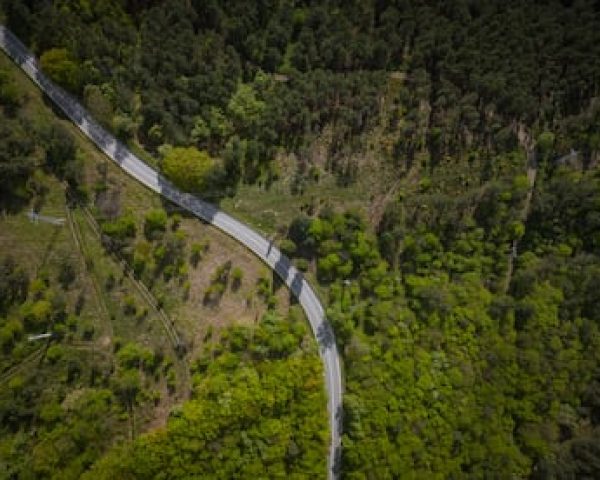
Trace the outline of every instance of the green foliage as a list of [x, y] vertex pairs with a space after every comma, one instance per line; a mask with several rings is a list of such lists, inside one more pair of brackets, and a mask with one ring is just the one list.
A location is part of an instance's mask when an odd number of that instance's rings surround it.
[[[399, 215], [383, 220], [385, 231], [398, 236], [398, 262], [393, 272], [381, 258], [376, 243], [358, 217], [325, 212], [301, 228], [296, 220], [290, 230], [303, 254], [317, 259], [318, 277], [329, 285], [328, 315], [345, 356], [346, 380], [343, 468], [350, 478], [409, 478], [460, 477], [467, 470], [476, 478], [492, 470], [499, 476], [528, 475], [535, 469], [580, 468], [568, 446], [579, 433], [578, 426], [590, 420], [587, 412], [571, 418], [568, 429], [560, 412], [580, 403], [600, 359], [594, 351], [597, 314], [592, 306], [599, 297], [591, 285], [598, 277], [593, 216], [588, 213], [600, 190], [593, 185], [595, 176], [561, 172], [538, 190], [526, 228], [519, 219], [529, 182], [521, 176], [489, 184], [475, 206], [456, 212], [426, 196], [414, 199], [415, 204], [426, 202], [434, 212], [422, 220]], [[489, 290], [494, 278], [505, 275], [505, 257], [514, 238], [522, 242], [509, 296]], [[557, 451], [564, 451], [565, 465], [553, 459]], [[546, 260], [526, 251], [530, 248], [549, 256]], [[343, 259], [352, 261], [352, 269], [342, 271]]]
[[71, 135], [64, 127], [57, 125], [51, 127], [45, 135], [46, 155], [46, 165], [60, 178], [64, 178], [72, 181], [77, 178], [77, 174], [71, 170], [76, 157], [76, 151], [75, 144]]
[[156, 235], [166, 231], [168, 218], [166, 212], [162, 209], [153, 209], [146, 213], [144, 223], [144, 233], [147, 238], [150, 239], [154, 238]]
[[143, 435], [130, 446], [118, 446], [82, 478], [154, 478], [166, 470], [173, 479], [207, 475], [219, 479], [255, 476], [267, 478], [288, 475], [294, 478], [318, 478], [324, 475], [328, 436], [324, 427], [326, 423], [321, 369], [319, 359], [300, 348], [307, 330], [301, 322], [269, 316], [264, 318], [255, 333], [244, 327], [235, 327], [224, 332], [221, 348], [214, 353], [199, 360], [196, 368], [194, 397], [171, 415], [166, 429]]
[[546, 131], [540, 134], [537, 140], [537, 147], [541, 153], [542, 157], [547, 157], [551, 151], [554, 146], [555, 140], [555, 135], [551, 132]]
[[120, 217], [114, 221], [104, 222], [102, 225], [102, 233], [112, 238], [119, 240], [123, 240], [135, 237], [136, 231], [135, 219], [131, 213]]
[[242, 269], [238, 267], [234, 267], [231, 272], [231, 285], [232, 289], [237, 290], [239, 289], [242, 283], [244, 275], [244, 273]]
[[62, 259], [58, 276], [58, 280], [61, 285], [64, 289], [68, 289], [71, 284], [75, 281], [76, 277], [76, 271], [75, 267], [69, 259]]
[[525, 227], [522, 222], [514, 221], [516, 222], [511, 223], [509, 227], [509, 234], [511, 238], [516, 239], [520, 239], [525, 233]]
[[0, 113], [0, 165], [0, 204], [6, 209], [11, 209], [29, 199], [31, 195], [27, 190], [26, 185], [28, 180], [34, 171], [36, 164], [33, 154], [35, 143], [30, 134], [31, 126], [26, 122], [21, 122], [5, 117], [4, 113]]
[[22, 376], [18, 375], [12, 377], [9, 381], [7, 385], [9, 390], [14, 393], [18, 393], [23, 390], [24, 386], [24, 380]]
[[290, 239], [286, 239], [282, 240], [279, 246], [281, 251], [286, 255], [291, 256], [296, 252], [297, 248], [295, 243]]
[[[86, 85], [83, 93], [84, 103], [86, 107], [92, 114], [96, 120], [105, 125], [110, 125], [113, 113], [113, 109], [109, 98], [106, 92], [99, 86], [91, 84], [92, 85]], [[119, 120], [116, 120], [115, 130], [120, 134], [122, 129], [127, 129], [123, 125], [119, 125]]]
[[48, 349], [46, 353], [46, 357], [49, 362], [53, 364], [57, 362], [62, 359], [65, 353], [63, 347], [62, 347], [58, 345], [53, 345], [48, 348]]
[[177, 231], [181, 223], [182, 219], [181, 215], [176, 213], [171, 216], [171, 227], [172, 231]]
[[186, 191], [200, 193], [207, 189], [215, 177], [216, 167], [216, 163], [214, 159], [210, 157], [208, 153], [199, 150], [193, 147], [181, 148], [183, 147], [177, 147], [170, 150], [165, 156], [162, 161], [162, 170], [166, 176], [180, 188]]
[[75, 93], [79, 93], [82, 83], [82, 77], [79, 65], [72, 58], [66, 48], [53, 48], [44, 52], [40, 57], [40, 63], [43, 70], [53, 80], [68, 90]]
[[122, 305], [123, 311], [126, 315], [131, 316], [135, 315], [136, 314], [138, 309], [137, 305], [133, 296], [127, 296], [123, 298], [123, 299]]
[[53, 308], [51, 302], [46, 299], [41, 299], [31, 303], [24, 304], [22, 311], [26, 326], [28, 330], [44, 330], [49, 323]]
[[209, 247], [209, 242], [201, 242], [199, 243], [193, 243], [191, 246], [191, 250], [190, 261], [195, 268], [198, 263], [202, 258], [204, 254], [208, 251]]
[[232, 266], [232, 261], [227, 261], [216, 269], [211, 276], [210, 284], [204, 294], [203, 302], [206, 304], [217, 304], [226, 290], [230, 275]]
[[[44, 3], [38, 0], [26, 5], [7, 3], [7, 24], [40, 52], [48, 73], [68, 88], [79, 91], [84, 83], [88, 103], [107, 125], [113, 116], [115, 129], [128, 138], [133, 137], [152, 149], [162, 144], [195, 145], [230, 161], [233, 181], [241, 174], [246, 181], [264, 180], [278, 146], [299, 154], [324, 132], [331, 136], [329, 166], [343, 183], [355, 181], [357, 173], [353, 152], [367, 148], [359, 138], [381, 124], [393, 136], [393, 158], [399, 174], [414, 164], [418, 153], [427, 150], [433, 169], [449, 156], [461, 156], [473, 146], [500, 152], [513, 150], [518, 142], [513, 122], [556, 126], [556, 121], [582, 113], [597, 90], [598, 65], [582, 60], [598, 53], [597, 13], [591, 3], [554, 2], [550, 7], [536, 2], [516, 5], [495, 0], [484, 5], [405, 1], [401, 5], [370, 2], [360, 5], [329, 2], [295, 8], [287, 4], [249, 4], [238, 0], [222, 4], [178, 1], [168, 5], [160, 2], [132, 3], [99, 2], [80, 5]], [[577, 146], [596, 151], [598, 134], [592, 125], [577, 134]], [[558, 142], [563, 132], [552, 128]], [[539, 45], [544, 45], [544, 56], [539, 55]], [[588, 121], [577, 117], [574, 124]]]
[[[387, 266], [381, 262], [375, 239], [364, 231], [365, 226], [362, 220], [356, 213], [348, 212], [344, 214], [326, 213], [311, 221], [307, 227], [290, 226], [290, 236], [294, 236], [299, 242], [297, 249], [307, 255], [317, 255], [317, 272], [320, 280], [324, 282], [331, 282], [336, 279], [350, 279], [365, 271], [369, 270], [370, 274], [365, 276], [365, 282], [370, 282], [370, 289], [375, 288], [379, 282], [379, 270], [387, 271]], [[297, 232], [301, 227], [304, 233]]]
[[137, 395], [142, 391], [142, 386], [140, 373], [138, 370], [128, 369], [123, 369], [112, 379], [112, 389], [123, 405], [130, 409], [137, 403]]
[[5, 256], [0, 264], [0, 314], [4, 314], [10, 305], [22, 303], [26, 299], [29, 287], [29, 280], [26, 271], [21, 267], [16, 265], [14, 258], [10, 256]]
[[[114, 397], [109, 390], [82, 387], [73, 395], [65, 397], [62, 387], [46, 389], [41, 375], [32, 372], [14, 376], [0, 394], [0, 416], [3, 420], [0, 460], [6, 474], [19, 478], [79, 478], [102, 453], [113, 439], [113, 434], [117, 434]], [[57, 363], [51, 369], [44, 368], [45, 374], [63, 366], [75, 365], [74, 359], [67, 356], [67, 350], [54, 344], [47, 352], [49, 360]], [[22, 435], [18, 429], [28, 422], [36, 422], [36, 436]], [[34, 403], [34, 398], [44, 400]]]
[[240, 83], [234, 93], [231, 97], [227, 106], [227, 110], [233, 120], [234, 128], [241, 136], [249, 138], [254, 136], [260, 124], [261, 117], [265, 110], [265, 102], [258, 99], [256, 93], [251, 85]]
[[14, 113], [23, 102], [22, 94], [13, 80], [10, 76], [10, 74], [7, 70], [0, 69], [0, 105], [9, 113]]
[[566, 244], [576, 251], [588, 252], [596, 254], [600, 253], [600, 218], [598, 214], [600, 179], [594, 175], [585, 175], [565, 169], [561, 170], [539, 189], [538, 195], [532, 209], [530, 220], [534, 228], [527, 232], [526, 239], [530, 250], [547, 249], [559, 244]]
[[302, 271], [306, 272], [307, 271], [309, 267], [309, 263], [306, 259], [302, 258], [298, 258], [300, 259], [296, 259], [294, 263], [299, 270]]
[[[0, 112], [0, 206], [7, 211], [19, 210], [33, 196], [36, 201], [33, 208], [39, 208], [47, 191], [47, 179], [43, 171], [51, 173], [60, 179], [68, 181], [71, 186], [77, 186], [81, 173], [73, 139], [65, 128], [57, 124], [50, 125], [43, 119], [31, 120], [22, 107], [25, 105], [20, 95], [7, 100]], [[0, 70], [0, 106], [3, 106], [2, 93], [7, 95], [15, 88], [20, 92], [13, 80]]]
[[4, 351], [10, 351], [15, 344], [21, 337], [23, 333], [23, 325], [17, 318], [12, 318], [3, 323], [0, 329], [0, 345]]
[[157, 367], [155, 355], [151, 350], [135, 343], [126, 343], [117, 353], [117, 360], [124, 369], [142, 368], [152, 372]]
[[113, 220], [101, 222], [101, 229], [103, 236], [102, 240], [105, 247], [121, 252], [127, 247], [136, 236], [136, 231], [137, 231], [135, 218], [131, 212], [128, 212]]

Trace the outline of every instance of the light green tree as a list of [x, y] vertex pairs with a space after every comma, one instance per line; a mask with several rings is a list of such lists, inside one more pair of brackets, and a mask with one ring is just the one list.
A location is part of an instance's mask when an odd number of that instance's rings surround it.
[[207, 152], [201, 151], [194, 147], [174, 147], [167, 152], [162, 163], [162, 169], [165, 175], [179, 187], [186, 191], [195, 192], [199, 192], [205, 190], [209, 185], [211, 179], [216, 172], [216, 161]]
[[240, 83], [236, 91], [231, 98], [228, 104], [227, 109], [233, 120], [236, 130], [242, 135], [251, 135], [259, 124], [262, 115], [266, 107], [265, 103], [257, 98], [255, 90], [251, 85]]
[[555, 137], [554, 133], [546, 131], [539, 135], [537, 142], [537, 146], [543, 158], [547, 158], [551, 151], [554, 145]]
[[53, 48], [43, 53], [40, 58], [40, 62], [43, 70], [49, 75], [51, 79], [55, 81], [60, 85], [73, 92], [79, 92], [81, 85], [81, 75], [78, 63], [72, 59], [68, 51], [63, 48]]

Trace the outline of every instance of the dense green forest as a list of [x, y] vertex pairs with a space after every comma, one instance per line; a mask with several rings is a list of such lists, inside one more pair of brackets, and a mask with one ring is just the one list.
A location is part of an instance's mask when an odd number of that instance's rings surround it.
[[[84, 103], [101, 122], [183, 188], [235, 207], [250, 186], [254, 209], [261, 209], [262, 198], [274, 198], [275, 214], [292, 204], [294, 217], [278, 216], [271, 227], [282, 249], [317, 283], [343, 355], [345, 383], [341, 477], [346, 479], [497, 478], [566, 479], [600, 477], [600, 102], [600, 8], [595, 1], [256, 1], [5, 1], [0, 2], [8, 26], [37, 53], [44, 71]], [[158, 478], [168, 468], [176, 479], [194, 475], [210, 478], [315, 478], [324, 467], [324, 399], [318, 369], [303, 342], [302, 321], [265, 316], [254, 329], [232, 328], [192, 364], [193, 399], [172, 412], [166, 427], [114, 448], [100, 460], [106, 445], [83, 461], [89, 478]], [[93, 193], [78, 184], [77, 154], [60, 128], [34, 128], [13, 117], [21, 101], [18, 87], [0, 75], [0, 101], [5, 121], [0, 126], [1, 201], [4, 210], [24, 208], [43, 184], [38, 168], [67, 181], [84, 201]], [[19, 336], [20, 321], [8, 307], [52, 297], [32, 291], [22, 271], [7, 260], [2, 287], [3, 343]], [[105, 234], [147, 281], [157, 275], [162, 256], [149, 260], [131, 249], [131, 221], [125, 212], [100, 221]], [[149, 212], [144, 229], [149, 243], [166, 227], [163, 212]], [[352, 208], [331, 193], [334, 185], [356, 198]], [[210, 298], [219, 297], [224, 270], [215, 272]], [[15, 433], [26, 418], [3, 416]], [[36, 315], [19, 306], [23, 320]]]
[[162, 478], [163, 472], [168, 469], [169, 478], [279, 478], [308, 479], [322, 477], [327, 453], [327, 423], [323, 406], [326, 401], [320, 375], [321, 368], [317, 355], [303, 355], [302, 342], [307, 330], [302, 321], [292, 317], [284, 319], [267, 314], [258, 329], [232, 328], [215, 348], [196, 361], [192, 368], [194, 376], [194, 398], [172, 413], [166, 430], [143, 436], [131, 446], [122, 450], [114, 450], [93, 468], [84, 478], [93, 479], [113, 479]]

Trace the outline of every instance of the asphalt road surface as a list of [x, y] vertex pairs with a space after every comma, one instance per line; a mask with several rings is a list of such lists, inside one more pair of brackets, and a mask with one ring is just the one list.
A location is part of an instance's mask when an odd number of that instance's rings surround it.
[[326, 319], [323, 307], [313, 290], [301, 274], [281, 252], [266, 239], [246, 225], [223, 212], [216, 207], [190, 194], [181, 192], [157, 172], [133, 154], [119, 141], [93, 120], [91, 116], [79, 103], [48, 79], [41, 71], [36, 59], [18, 39], [4, 26], [0, 24], [0, 46], [6, 53], [32, 80], [75, 124], [100, 149], [130, 175], [154, 191], [197, 216], [210, 223], [243, 244], [252, 251], [279, 275], [297, 298], [305, 313], [319, 345], [320, 355], [324, 365], [325, 383], [328, 399], [328, 410], [331, 438], [327, 477], [332, 480], [338, 477], [338, 469], [341, 446], [342, 383], [339, 356], [335, 341], [334, 332]]

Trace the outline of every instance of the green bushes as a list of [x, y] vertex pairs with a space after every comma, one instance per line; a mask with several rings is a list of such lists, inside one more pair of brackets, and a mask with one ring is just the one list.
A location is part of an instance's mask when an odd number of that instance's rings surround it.
[[244, 273], [243, 275], [243, 270], [238, 267], [234, 267], [231, 272], [231, 288], [235, 291], [237, 291], [241, 286], [243, 279]]
[[128, 239], [135, 238], [136, 234], [136, 224], [135, 219], [131, 213], [123, 215], [113, 221], [106, 221], [101, 224], [102, 233], [119, 245], [122, 245]]
[[169, 150], [162, 161], [162, 170], [167, 177], [176, 185], [180, 188], [185, 191], [200, 193], [207, 189], [215, 179], [216, 167], [216, 162], [207, 152], [200, 151], [193, 147], [184, 148], [176, 147]]
[[147, 239], [151, 240], [157, 238], [159, 238], [156, 236], [166, 231], [168, 218], [166, 212], [162, 209], [153, 209], [146, 213], [145, 217], [144, 226], [144, 233]]
[[82, 77], [79, 65], [71, 57], [67, 49], [63, 48], [53, 48], [43, 53], [40, 57], [40, 63], [42, 68], [47, 75], [57, 83], [73, 93], [79, 93], [82, 85]]
[[24, 301], [27, 295], [29, 286], [29, 279], [27, 274], [23, 268], [16, 265], [15, 259], [9, 256], [5, 256], [0, 265], [0, 313], [4, 314], [11, 305], [20, 303]]
[[217, 304], [225, 292], [228, 284], [232, 265], [232, 261], [227, 261], [216, 269], [212, 274], [209, 287], [205, 291], [203, 300], [204, 304]]
[[[536, 190], [526, 230], [520, 218], [528, 182], [522, 175], [489, 185], [463, 214], [457, 203], [437, 202], [434, 197], [422, 196], [407, 200], [382, 224], [392, 243], [379, 243], [398, 255], [395, 268], [382, 260], [376, 241], [358, 217], [324, 211], [317, 219], [296, 220], [290, 229], [305, 262], [315, 258], [319, 280], [327, 287], [327, 316], [332, 323], [346, 363], [344, 470], [359, 477], [373, 474], [384, 477], [392, 470], [402, 477], [417, 473], [424, 478], [440, 471], [445, 476], [461, 476], [467, 464], [471, 472], [485, 473], [491, 464], [500, 475], [527, 474], [537, 465], [554, 464], [552, 452], [567, 449], [569, 443], [547, 433], [566, 429], [558, 406], [579, 404], [590, 377], [579, 374], [578, 362], [597, 365], [596, 354], [584, 355], [578, 346], [596, 344], [596, 340], [576, 328], [583, 311], [585, 328], [594, 330], [596, 290], [586, 287], [597, 278], [598, 260], [593, 244], [595, 223], [587, 212], [600, 190], [591, 188], [593, 175], [561, 174]], [[506, 276], [506, 259], [512, 239], [522, 239], [509, 297], [495, 292], [497, 279]], [[428, 213], [424, 220], [410, 214], [411, 203], [427, 206]], [[435, 444], [434, 453], [423, 455], [423, 442]], [[448, 440], [461, 431], [461, 443]], [[378, 438], [377, 447], [368, 447], [372, 438]], [[550, 374], [556, 381], [544, 382]]]
[[15, 344], [22, 336], [24, 328], [21, 322], [16, 318], [12, 318], [5, 322], [0, 329], [0, 345], [5, 352], [9, 352]]
[[141, 368], [150, 372], [154, 371], [157, 367], [156, 358], [153, 352], [149, 349], [134, 343], [128, 343], [120, 348], [117, 354], [117, 359], [120, 365], [126, 369]]
[[190, 262], [195, 268], [203, 256], [210, 249], [210, 245], [208, 241], [197, 243], [192, 243], [191, 248]]
[[23, 100], [23, 96], [19, 89], [10, 75], [9, 71], [0, 69], [0, 102], [9, 113], [14, 113], [21, 105]]
[[279, 246], [281, 251], [286, 255], [291, 256], [295, 253], [296, 253], [297, 248], [295, 243], [290, 239], [285, 239], [281, 241]]

